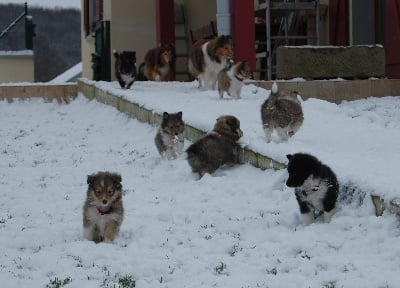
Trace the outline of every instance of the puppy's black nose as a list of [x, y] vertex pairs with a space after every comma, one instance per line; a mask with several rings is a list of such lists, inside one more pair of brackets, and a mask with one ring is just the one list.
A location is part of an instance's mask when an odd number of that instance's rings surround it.
[[107, 200], [105, 198], [102, 202], [103, 204], [107, 204]]

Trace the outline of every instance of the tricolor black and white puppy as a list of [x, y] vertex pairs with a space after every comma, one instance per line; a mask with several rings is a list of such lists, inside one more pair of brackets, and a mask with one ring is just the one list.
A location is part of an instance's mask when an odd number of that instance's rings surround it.
[[304, 224], [308, 225], [314, 222], [315, 217], [314, 213], [323, 212], [325, 223], [329, 223], [334, 213], [338, 196], [339, 188], [337, 177], [330, 167], [322, 163], [315, 157], [311, 155], [303, 153], [298, 153], [291, 155], [286, 155], [289, 161], [287, 169], [289, 176], [285, 184], [289, 187], [295, 188], [295, 193], [303, 219]]
[[115, 75], [122, 89], [130, 89], [133, 83], [137, 80], [136, 57], [136, 51], [126, 51], [118, 52], [115, 49], [113, 52], [115, 59]]

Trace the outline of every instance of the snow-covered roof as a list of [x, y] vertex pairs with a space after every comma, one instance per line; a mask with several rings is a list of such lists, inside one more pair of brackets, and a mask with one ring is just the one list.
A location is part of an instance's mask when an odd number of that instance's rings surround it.
[[58, 76], [50, 81], [49, 82], [49, 83], [53, 84], [69, 82], [76, 82], [77, 78], [81, 77], [82, 71], [82, 62], [80, 62]]

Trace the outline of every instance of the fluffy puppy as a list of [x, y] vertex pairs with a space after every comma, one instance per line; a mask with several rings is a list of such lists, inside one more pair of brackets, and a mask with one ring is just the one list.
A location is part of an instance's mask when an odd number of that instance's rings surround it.
[[183, 152], [184, 142], [184, 134], [183, 136], [184, 128], [184, 123], [182, 119], [182, 112], [175, 113], [171, 113], [163, 112], [163, 119], [158, 131], [155, 137], [155, 143], [157, 148], [160, 155], [169, 159], [174, 159], [178, 157]]
[[334, 213], [339, 190], [339, 185], [335, 174], [327, 165], [323, 164], [315, 157], [311, 155], [302, 153], [297, 153], [292, 155], [286, 155], [289, 161], [287, 169], [289, 176], [285, 184], [289, 187], [295, 188], [295, 193], [303, 219], [304, 224], [307, 225], [313, 223], [315, 217], [314, 212], [323, 212], [325, 223], [329, 223]]
[[241, 156], [241, 146], [236, 142], [244, 135], [240, 127], [240, 122], [236, 117], [229, 115], [219, 117], [216, 121], [216, 123], [212, 131], [205, 136], [194, 143], [186, 149], [188, 162], [192, 169], [193, 173], [198, 173], [201, 178], [206, 173], [212, 174], [220, 167], [226, 164], [231, 165], [242, 162], [240, 158]]
[[272, 86], [271, 93], [268, 99], [263, 104], [261, 108], [261, 116], [263, 127], [268, 144], [270, 142], [273, 131], [275, 130], [282, 141], [286, 141], [296, 133], [300, 128], [304, 119], [301, 103], [295, 97], [285, 96], [281, 96], [278, 89], [278, 86], [275, 81]]
[[251, 78], [252, 74], [249, 66], [247, 61], [241, 61], [237, 63], [223, 69], [218, 73], [218, 91], [221, 100], [225, 91], [226, 93], [234, 99], [240, 99], [241, 90], [244, 84], [242, 80]]
[[127, 51], [117, 52], [115, 49], [113, 52], [115, 59], [115, 75], [122, 89], [130, 89], [130, 88], [136, 79], [137, 75], [136, 62], [136, 51]]
[[172, 79], [171, 72], [176, 60], [176, 55], [175, 46], [172, 44], [162, 44], [161, 46], [153, 48], [148, 51], [145, 56], [144, 63], [141, 64], [139, 68], [139, 80], [162, 81], [168, 81]]
[[199, 87], [201, 87], [204, 81], [205, 88], [215, 90], [218, 72], [227, 67], [229, 61], [233, 56], [233, 51], [228, 37], [223, 35], [220, 36], [210, 41], [202, 39], [198, 40], [192, 45], [190, 55], [188, 62], [188, 67], [190, 72], [199, 82]]
[[98, 172], [98, 173], [87, 176], [87, 181], [88, 187], [86, 200], [83, 209], [83, 219], [84, 235], [87, 239], [96, 243], [104, 241], [109, 243], [113, 241], [118, 233], [123, 220], [124, 212], [122, 198], [122, 193], [121, 176], [115, 173], [103, 172]]

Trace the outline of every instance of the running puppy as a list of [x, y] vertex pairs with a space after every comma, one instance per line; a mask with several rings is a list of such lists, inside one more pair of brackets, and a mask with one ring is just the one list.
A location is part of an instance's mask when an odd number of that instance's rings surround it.
[[291, 155], [286, 155], [289, 161], [287, 169], [289, 176], [285, 184], [289, 187], [295, 188], [295, 193], [301, 212], [304, 224], [308, 225], [314, 222], [315, 212], [323, 212], [325, 223], [329, 223], [334, 213], [339, 190], [339, 185], [335, 174], [328, 166], [323, 164], [315, 157], [309, 154], [298, 153]]
[[155, 143], [159, 153], [162, 157], [166, 157], [168, 159], [174, 159], [183, 153], [184, 141], [184, 134], [183, 136], [184, 128], [184, 123], [182, 119], [182, 112], [175, 113], [171, 113], [163, 112], [163, 119], [158, 131], [155, 137]]
[[201, 178], [206, 173], [212, 174], [220, 167], [225, 164], [232, 165], [238, 163], [242, 163], [241, 158], [241, 146], [236, 142], [244, 135], [240, 127], [240, 122], [236, 117], [229, 115], [219, 117], [216, 121], [216, 123], [212, 131], [202, 138], [193, 144], [186, 150], [188, 162], [192, 169], [192, 173], [198, 173]]
[[228, 68], [228, 67], [221, 70], [218, 74], [218, 91], [221, 100], [225, 91], [226, 93], [234, 99], [240, 99], [241, 91], [244, 84], [242, 80], [251, 78], [252, 74], [249, 66], [247, 61], [241, 61], [235, 64]]
[[176, 59], [176, 55], [175, 46], [172, 44], [162, 44], [161, 46], [153, 48], [148, 51], [145, 56], [144, 62], [139, 67], [139, 80], [162, 81], [168, 81], [172, 79], [171, 72], [172, 68], [175, 63]]
[[223, 35], [222, 35], [212, 40], [201, 39], [195, 42], [192, 46], [188, 63], [189, 72], [199, 81], [199, 87], [201, 87], [203, 82], [205, 87], [208, 89], [215, 90], [216, 86], [218, 72], [227, 67], [229, 61], [233, 56], [233, 51], [228, 37]]
[[298, 131], [302, 124], [304, 119], [301, 104], [295, 97], [285, 96], [279, 96], [278, 86], [275, 81], [272, 86], [271, 93], [268, 99], [263, 104], [261, 108], [261, 116], [263, 127], [268, 144], [270, 142], [273, 131], [275, 130], [282, 141], [286, 141]]
[[123, 51], [119, 54], [115, 49], [113, 52], [115, 59], [115, 75], [122, 89], [130, 89], [130, 88], [136, 79], [137, 74], [136, 63], [136, 52], [132, 51]]
[[122, 193], [121, 176], [118, 174], [106, 172], [98, 172], [98, 173], [87, 176], [88, 191], [87, 189], [87, 197], [83, 209], [83, 219], [84, 235], [87, 239], [96, 243], [104, 241], [110, 243], [114, 241], [123, 220], [124, 212], [122, 200]]

